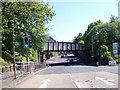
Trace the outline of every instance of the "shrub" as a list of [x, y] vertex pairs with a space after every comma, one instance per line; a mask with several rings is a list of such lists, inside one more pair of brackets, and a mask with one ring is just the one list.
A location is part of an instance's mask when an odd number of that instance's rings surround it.
[[0, 57], [0, 66], [5, 66], [9, 65], [9, 63], [5, 61], [3, 61], [5, 60]]
[[113, 60], [113, 59], [112, 55], [110, 51], [108, 51], [108, 47], [106, 45], [102, 45], [101, 47], [101, 51], [103, 55], [103, 56], [108, 58], [108, 60]]

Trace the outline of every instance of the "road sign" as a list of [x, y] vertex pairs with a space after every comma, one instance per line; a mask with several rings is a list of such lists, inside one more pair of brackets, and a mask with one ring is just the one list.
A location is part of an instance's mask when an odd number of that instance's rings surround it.
[[118, 50], [113, 50], [113, 54], [115, 55], [118, 54]]
[[118, 50], [118, 43], [116, 42], [114, 43], [113, 44], [113, 50]]
[[113, 44], [113, 53], [114, 55], [118, 54], [118, 44], [119, 43], [115, 42]]
[[116, 55], [118, 54], [118, 44], [119, 43], [115, 42], [113, 44], [113, 54]]

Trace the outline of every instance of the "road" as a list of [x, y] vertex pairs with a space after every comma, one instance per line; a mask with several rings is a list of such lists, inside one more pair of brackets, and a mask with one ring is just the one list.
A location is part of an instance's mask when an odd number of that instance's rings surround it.
[[[66, 66], [63, 65], [59, 66], [49, 66], [49, 67], [37, 72], [36, 72], [30, 77], [26, 79], [16, 83], [13, 88], [118, 88], [118, 66], [92, 66], [78, 65]], [[52, 63], [55, 61], [56, 62], [60, 62], [60, 59], [62, 62], [67, 60], [69, 58], [64, 58], [56, 57]]]

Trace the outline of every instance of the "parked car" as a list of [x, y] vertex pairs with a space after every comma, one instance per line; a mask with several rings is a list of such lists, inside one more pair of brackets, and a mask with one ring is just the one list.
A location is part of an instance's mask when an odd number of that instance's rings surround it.
[[62, 53], [61, 58], [64, 58], [64, 54], [63, 55]]

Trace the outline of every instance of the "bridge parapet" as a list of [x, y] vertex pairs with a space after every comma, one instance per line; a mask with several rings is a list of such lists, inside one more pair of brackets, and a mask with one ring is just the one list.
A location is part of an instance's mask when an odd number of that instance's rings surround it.
[[71, 42], [48, 42], [45, 44], [44, 51], [81, 51], [85, 50], [84, 45], [84, 44], [77, 43]]

